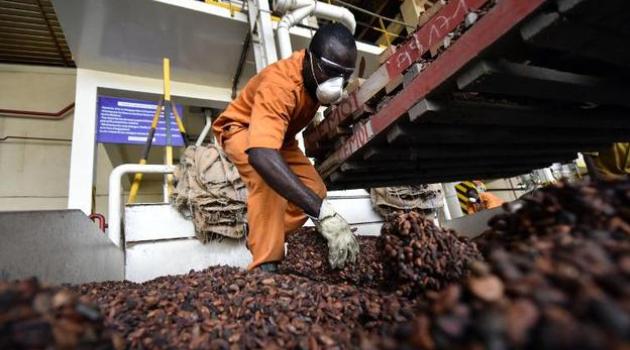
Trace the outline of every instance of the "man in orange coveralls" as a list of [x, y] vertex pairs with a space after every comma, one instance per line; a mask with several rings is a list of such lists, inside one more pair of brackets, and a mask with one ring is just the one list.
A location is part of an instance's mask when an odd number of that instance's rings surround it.
[[495, 208], [500, 206], [505, 202], [495, 195], [488, 192], [482, 192], [471, 189], [467, 191], [469, 202], [467, 209], [467, 214], [473, 214], [482, 210]]
[[299, 148], [295, 136], [311, 121], [320, 105], [329, 105], [339, 102], [343, 96], [343, 88], [354, 69], [357, 53], [355, 40], [349, 30], [340, 24], [330, 24], [321, 27], [313, 37], [308, 49], [295, 52], [289, 57], [268, 66], [250, 80], [237, 97], [214, 123], [213, 132], [229, 158], [236, 166], [248, 190], [248, 247], [254, 258], [248, 269], [260, 268], [265, 271], [276, 271], [277, 265], [284, 257], [285, 234], [302, 226], [309, 216], [315, 223], [318, 231], [327, 239], [329, 251], [329, 262], [333, 268], [343, 267], [346, 262], [355, 262], [359, 249], [358, 243], [346, 221], [338, 214], [326, 200], [326, 188], [317, 171]]

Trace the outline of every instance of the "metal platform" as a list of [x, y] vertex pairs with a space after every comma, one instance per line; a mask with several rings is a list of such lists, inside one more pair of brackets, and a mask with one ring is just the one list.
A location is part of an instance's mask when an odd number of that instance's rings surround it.
[[35, 277], [47, 283], [69, 283], [73, 284], [114, 280], [124, 280], [124, 266], [125, 260], [123, 251], [113, 244], [103, 232], [80, 210], [48, 210], [46, 211], [16, 211], [0, 212], [0, 237], [3, 241], [0, 245], [0, 281], [7, 281]]
[[[595, 151], [616, 142], [630, 141], [630, 89], [627, 82], [630, 77], [630, 2], [619, 0], [504, 0], [500, 1], [459, 0], [449, 2], [435, 17], [397, 48], [396, 53], [348, 99], [328, 113], [328, 118], [320, 125], [309, 127], [305, 136], [308, 155], [316, 157], [319, 169], [330, 189], [338, 189], [454, 181], [476, 178], [491, 178], [515, 176], [550, 164], [574, 159], [577, 152]], [[384, 86], [404, 74], [401, 87], [389, 94], [383, 91]], [[451, 44], [434, 58], [427, 57], [429, 51], [450, 38]]]
[[[248, 17], [246, 11], [240, 11], [241, 2], [233, 3], [235, 10], [198, 1], [188, 0], [51, 0], [58, 15], [60, 26], [65, 34], [74, 59], [79, 68], [162, 80], [162, 57], [170, 57], [173, 81], [227, 89], [231, 89], [248, 28]], [[376, 46], [358, 42], [359, 57], [365, 57], [367, 73], [378, 67], [377, 56], [383, 50]], [[307, 47], [313, 34], [310, 29], [294, 25], [290, 30], [293, 49], [297, 50]], [[243, 86], [256, 72], [254, 50], [250, 50], [242, 68], [239, 88]], [[4, 34], [0, 29], [0, 49]]]

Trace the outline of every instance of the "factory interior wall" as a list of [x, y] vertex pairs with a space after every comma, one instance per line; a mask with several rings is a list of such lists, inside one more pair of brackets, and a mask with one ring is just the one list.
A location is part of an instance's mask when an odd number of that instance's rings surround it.
[[[45, 120], [41, 119], [0, 116], [0, 139], [9, 136], [57, 138], [65, 141], [45, 141], [8, 139], [0, 143], [0, 211], [67, 209], [68, 196], [71, 143], [73, 129], [74, 113], [70, 112], [62, 120]], [[0, 66], [0, 109], [6, 109], [51, 112], [56, 112], [75, 101], [76, 70], [71, 68], [42, 67], [4, 64]], [[95, 212], [107, 215], [108, 178], [113, 166], [102, 144], [97, 146]], [[159, 202], [162, 198], [160, 181], [145, 181], [138, 197], [138, 202]]]
[[[69, 141], [55, 142], [8, 139], [0, 142], [0, 204], [0, 210], [66, 209], [67, 199], [68, 179], [73, 117], [72, 112], [59, 121], [8, 117], [0, 116], [0, 139], [9, 136], [60, 138]], [[7, 109], [52, 112], [57, 112], [74, 101], [76, 73], [74, 69], [36, 67], [17, 65], [0, 65], [0, 109]]]
[[[106, 208], [109, 176], [113, 166], [121, 164], [119, 159], [110, 159], [101, 144], [92, 152], [92, 143], [95, 139], [96, 109], [96, 102], [99, 89], [117, 90], [150, 94], [163, 94], [163, 79], [157, 79], [83, 69], [78, 69], [77, 83], [80, 88], [76, 90], [77, 111], [82, 114], [82, 118], [74, 123], [75, 130], [73, 143], [77, 146], [71, 154], [73, 164], [69, 176], [71, 185], [69, 189], [68, 206], [88, 212], [91, 205], [89, 193], [92, 186], [96, 186], [96, 211], [107, 216]], [[231, 90], [207, 86], [171, 81], [171, 93], [184, 103], [188, 101], [230, 101]], [[161, 202], [161, 181], [156, 181], [152, 183], [143, 181], [142, 188], [137, 202]], [[96, 162], [93, 169], [96, 178], [94, 184], [88, 176], [92, 173], [92, 160], [96, 156]]]

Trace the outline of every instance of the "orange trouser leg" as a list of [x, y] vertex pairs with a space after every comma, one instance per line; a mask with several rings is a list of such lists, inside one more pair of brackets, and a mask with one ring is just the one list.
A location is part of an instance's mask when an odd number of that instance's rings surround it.
[[[281, 261], [284, 256], [284, 248], [285, 232], [293, 230], [301, 226], [306, 221], [306, 217], [300, 209], [290, 204], [270, 187], [266, 183], [250, 165], [245, 151], [248, 146], [248, 136], [247, 129], [242, 129], [223, 138], [223, 148], [228, 157], [236, 166], [248, 190], [248, 223], [249, 227], [248, 240], [248, 246], [253, 256], [253, 262], [248, 266], [250, 270], [263, 263], [268, 262]], [[280, 151], [290, 168], [307, 186], [320, 195], [325, 196], [325, 186], [314, 168], [296, 145]]]

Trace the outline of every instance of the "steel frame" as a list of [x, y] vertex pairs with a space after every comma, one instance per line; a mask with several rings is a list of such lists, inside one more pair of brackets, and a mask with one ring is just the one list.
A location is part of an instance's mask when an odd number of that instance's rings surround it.
[[[420, 100], [426, 97], [428, 93], [434, 90], [451, 78], [473, 58], [480, 54], [527, 17], [539, 8], [547, 0], [503, 0], [498, 3], [454, 44], [433, 62], [404, 89], [389, 102], [387, 106], [372, 116], [363, 124], [355, 125], [351, 136], [330, 156], [323, 163], [319, 165], [318, 169], [323, 176], [327, 177], [336, 171], [342, 163], [359, 150], [365, 147], [374, 137], [382, 132], [403, 116]], [[421, 50], [411, 49], [408, 42], [405, 49], [390, 58], [384, 66], [388, 74], [402, 71], [407, 64], [411, 65], [413, 61], [406, 58], [413, 53], [423, 52]], [[343, 117], [333, 117], [329, 125], [333, 125]], [[437, 19], [433, 19], [427, 28], [435, 28]], [[436, 16], [440, 17], [450, 8], [445, 8]], [[466, 15], [460, 10], [457, 18], [462, 18]], [[466, 3], [472, 9], [471, 3], [462, 0], [457, 3]], [[448, 34], [447, 28], [455, 27], [444, 27], [444, 35]], [[329, 126], [322, 126], [323, 130], [330, 130]], [[349, 115], [351, 110], [346, 109], [349, 113], [340, 115]], [[481, 6], [481, 0], [476, 5]], [[382, 74], [377, 71], [376, 75]]]
[[434, 47], [441, 44], [448, 34], [462, 24], [469, 13], [479, 9], [491, 1], [489, 0], [458, 0], [450, 2], [445, 6], [430, 20], [417, 31], [373, 74], [354, 92], [337, 106], [333, 108], [324, 121], [315, 128], [310, 128], [305, 131], [305, 140], [309, 148], [314, 148], [319, 141], [333, 137], [338, 127], [350, 121], [355, 114], [362, 114], [364, 106], [390, 82], [398, 77], [417, 60]]

